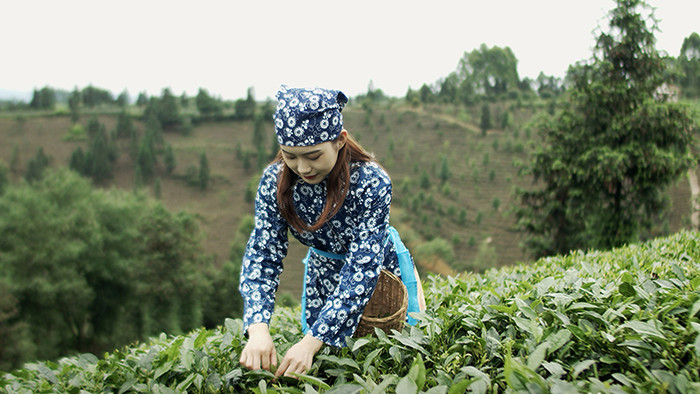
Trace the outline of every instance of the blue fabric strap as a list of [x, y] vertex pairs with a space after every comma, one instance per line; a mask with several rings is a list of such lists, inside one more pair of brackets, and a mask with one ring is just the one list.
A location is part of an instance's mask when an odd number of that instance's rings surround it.
[[[388, 235], [385, 244], [390, 238], [395, 246], [401, 273], [401, 279], [407, 289], [408, 294], [407, 322], [410, 326], [417, 324], [417, 320], [408, 314], [412, 312], [420, 312], [419, 307], [417, 285], [417, 281], [414, 270], [414, 265], [409, 252], [403, 243], [397, 231], [393, 226], [389, 226], [388, 231]], [[306, 319], [306, 279], [308, 271], [308, 263], [312, 251], [317, 254], [329, 258], [339, 260], [345, 259], [346, 255], [336, 254], [309, 247], [307, 254], [303, 261], [305, 267], [304, 272], [304, 278], [301, 303], [301, 321], [302, 331], [305, 335], [309, 329]]]
[[402, 281], [407, 288], [408, 296], [407, 321], [408, 325], [417, 325], [417, 320], [410, 316], [409, 313], [414, 312], [420, 312], [418, 297], [417, 282], [414, 265], [409, 252], [403, 243], [396, 229], [391, 225], [388, 230], [391, 238], [395, 246], [401, 273], [401, 277]]

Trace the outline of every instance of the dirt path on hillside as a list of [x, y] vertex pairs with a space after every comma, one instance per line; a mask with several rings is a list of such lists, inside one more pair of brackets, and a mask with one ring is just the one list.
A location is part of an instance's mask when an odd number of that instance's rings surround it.
[[698, 180], [696, 167], [688, 170], [688, 178], [690, 186], [691, 194], [691, 223], [692, 227], [696, 229], [700, 229], [700, 186]]
[[432, 118], [440, 119], [449, 123], [451, 123], [474, 132], [481, 133], [481, 131], [478, 127], [473, 124], [460, 121], [454, 117], [446, 114], [430, 112], [425, 111], [423, 108], [406, 108], [406, 110], [414, 113], [434, 117]]

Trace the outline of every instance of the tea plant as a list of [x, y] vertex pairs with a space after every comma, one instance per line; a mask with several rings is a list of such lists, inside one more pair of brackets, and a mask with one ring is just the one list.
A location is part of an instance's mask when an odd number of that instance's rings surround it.
[[[532, 264], [512, 266], [475, 275], [467, 274], [455, 277], [428, 276], [424, 282], [428, 309], [419, 315], [420, 325], [387, 334], [378, 330], [375, 337], [349, 339], [347, 349], [323, 348], [305, 376], [275, 379], [272, 372], [245, 370], [237, 360], [245, 342], [241, 320], [226, 319], [224, 326], [213, 330], [196, 330], [184, 336], [163, 335], [148, 342], [120, 349], [99, 358], [88, 353], [52, 362], [36, 362], [0, 377], [0, 387], [8, 393], [101, 392], [199, 393], [220, 392], [338, 393], [375, 392], [425, 393], [498, 392], [697, 392], [700, 388], [700, 232], [682, 232], [673, 236], [606, 252], [574, 252], [566, 256], [544, 258]], [[298, 321], [299, 309], [278, 308], [270, 327], [280, 356], [302, 336]]]

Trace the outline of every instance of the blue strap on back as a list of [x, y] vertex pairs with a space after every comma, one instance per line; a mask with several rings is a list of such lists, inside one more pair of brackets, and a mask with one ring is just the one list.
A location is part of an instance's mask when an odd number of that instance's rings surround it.
[[417, 280], [415, 274], [414, 264], [408, 250], [403, 243], [396, 229], [391, 225], [388, 230], [396, 249], [401, 275], [402, 281], [407, 288], [408, 296], [407, 321], [408, 325], [416, 325], [418, 321], [408, 314], [412, 312], [418, 312], [420, 311], [418, 299]]
[[[407, 322], [410, 326], [417, 324], [417, 320], [408, 314], [412, 312], [419, 312], [420, 310], [418, 299], [417, 282], [414, 270], [414, 265], [409, 252], [403, 243], [397, 231], [393, 226], [388, 226], [388, 236], [385, 242], [385, 246], [390, 237], [395, 246], [401, 273], [401, 279], [407, 289], [408, 294]], [[308, 263], [312, 251], [317, 254], [332, 259], [341, 260], [345, 259], [346, 255], [336, 254], [309, 247], [307, 254], [303, 261], [305, 267], [304, 272], [304, 278], [301, 305], [301, 320], [302, 332], [305, 334], [309, 329], [306, 320], [306, 279], [308, 271]]]

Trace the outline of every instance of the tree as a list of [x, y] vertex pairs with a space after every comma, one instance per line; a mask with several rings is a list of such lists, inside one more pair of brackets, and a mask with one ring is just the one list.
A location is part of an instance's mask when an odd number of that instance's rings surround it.
[[129, 95], [127, 90], [125, 90], [121, 93], [120, 93], [116, 100], [116, 104], [117, 103], [119, 107], [124, 108], [128, 105], [129, 105], [130, 100]]
[[147, 133], [141, 141], [138, 151], [137, 160], [137, 166], [140, 171], [141, 175], [144, 180], [150, 180], [155, 174], [155, 165], [157, 161], [153, 138], [151, 133]]
[[174, 152], [171, 145], [170, 144], [166, 144], [164, 156], [164, 162], [166, 169], [167, 173], [170, 175], [172, 174], [177, 165], [176, 158], [174, 154]]
[[56, 95], [55, 90], [47, 86], [39, 90], [34, 90], [32, 99], [30, 103], [30, 108], [35, 109], [45, 109], [50, 110], [54, 109], [56, 101]]
[[117, 158], [117, 149], [113, 142], [109, 139], [104, 124], [99, 124], [98, 130], [92, 139], [89, 147], [85, 155], [84, 174], [90, 177], [97, 183], [102, 183], [111, 178], [113, 174], [113, 164]]
[[486, 135], [488, 130], [492, 128], [491, 113], [489, 105], [487, 103], [483, 103], [481, 109], [480, 128], [482, 132], [482, 135]]
[[136, 105], [140, 107], [142, 107], [148, 104], [149, 100], [147, 95], [146, 92], [140, 92], [138, 96], [137, 95]]
[[680, 79], [680, 83], [682, 90], [682, 96], [690, 98], [696, 98], [700, 97], [700, 35], [695, 32], [688, 37], [684, 39], [678, 59], [678, 62], [683, 74]]
[[157, 113], [161, 124], [163, 128], [168, 129], [180, 124], [182, 120], [179, 112], [179, 108], [176, 97], [172, 94], [168, 88], [163, 89], [161, 97], [158, 103], [159, 107]]
[[118, 116], [117, 121], [115, 132], [117, 138], [129, 138], [136, 132], [135, 127], [131, 118], [124, 109]]
[[449, 165], [448, 160], [446, 156], [442, 156], [441, 164], [438, 176], [442, 183], [444, 183], [448, 180], [451, 175], [451, 173], [449, 169]]
[[[169, 212], [159, 203], [140, 195], [114, 189], [109, 190], [93, 189], [90, 182], [65, 169], [53, 171], [37, 183], [11, 186], [0, 198], [0, 320], [1, 366], [11, 352], [15, 358], [8, 360], [15, 365], [38, 358], [54, 359], [69, 352], [100, 352], [165, 331], [173, 334], [201, 326], [212, 279], [219, 276], [201, 246], [202, 236], [195, 218], [191, 214]], [[223, 286], [231, 286], [235, 279], [217, 280]], [[8, 326], [4, 320], [6, 312], [16, 324]], [[227, 314], [210, 317], [219, 324]], [[29, 330], [19, 330], [23, 325]]]
[[517, 89], [521, 86], [517, 70], [517, 60], [511, 49], [508, 47], [503, 48], [496, 46], [489, 48], [483, 43], [479, 48], [469, 53], [465, 53], [459, 63], [457, 71], [459, 78], [466, 85], [461, 87], [466, 97], [473, 92], [484, 95], [488, 97], [498, 98], [513, 89]]
[[210, 171], [207, 157], [205, 152], [202, 152], [200, 156], [200, 164], [198, 176], [200, 190], [205, 190], [209, 184], [210, 178]]
[[111, 93], [109, 91], [102, 89], [89, 85], [82, 90], [82, 101], [84, 105], [91, 108], [103, 104], [112, 104], [114, 100]]
[[0, 162], [0, 196], [2, 195], [5, 189], [9, 183], [9, 173], [10, 171], [8, 167], [1, 161]]
[[555, 117], [544, 118], [539, 127], [545, 143], [534, 153], [530, 168], [535, 181], [543, 185], [535, 190], [517, 192], [523, 206], [517, 213], [520, 228], [529, 233], [528, 246], [536, 256], [565, 252], [579, 248], [609, 248], [636, 241], [650, 230], [651, 220], [666, 211], [664, 189], [696, 162], [690, 151], [693, 121], [685, 108], [657, 97], [656, 93], [663, 80], [665, 69], [664, 63], [654, 46], [655, 38], [642, 13], [649, 6], [642, 0], [617, 0], [617, 7], [609, 13], [611, 32], [599, 35], [592, 62], [571, 67], [568, 73], [572, 83], [568, 99]]
[[72, 152], [69, 163], [69, 168], [74, 171], [82, 175], [86, 173], [86, 167], [85, 163], [86, 161], [85, 154], [82, 148], [79, 146]]
[[265, 137], [266, 134], [264, 128], [264, 121], [261, 114], [255, 114], [254, 121], [252, 137], [253, 146], [259, 150], [264, 147]]
[[80, 91], [76, 87], [70, 95], [68, 101], [68, 103], [71, 115], [71, 121], [76, 124], [79, 120], [80, 115], [79, 111], [81, 99], [81, 95]]
[[43, 147], [39, 147], [34, 157], [28, 162], [27, 166], [27, 170], [25, 174], [25, 178], [28, 182], [32, 182], [40, 180], [44, 171], [49, 165], [49, 157], [44, 154]]
[[200, 88], [196, 97], [195, 100], [197, 108], [201, 116], [206, 118], [213, 117], [217, 117], [221, 115], [222, 111], [222, 106], [220, 102], [210, 96], [206, 89]]
[[234, 103], [236, 117], [239, 119], [253, 119], [255, 113], [256, 107], [256, 103], [254, 97], [254, 90], [252, 87], [247, 90], [247, 97], [244, 101], [243, 99], [236, 100], [235, 105]]

